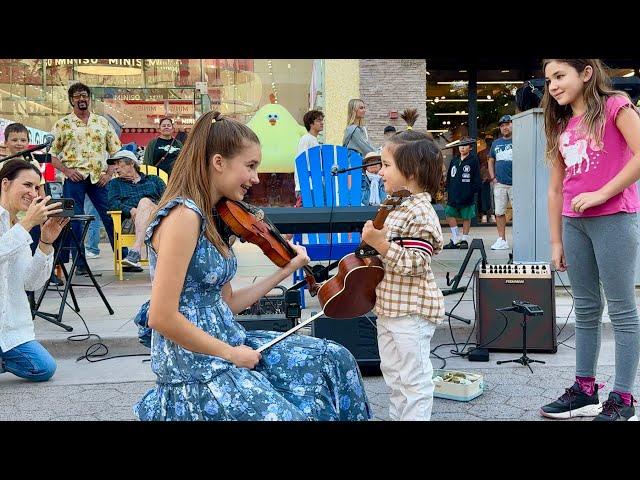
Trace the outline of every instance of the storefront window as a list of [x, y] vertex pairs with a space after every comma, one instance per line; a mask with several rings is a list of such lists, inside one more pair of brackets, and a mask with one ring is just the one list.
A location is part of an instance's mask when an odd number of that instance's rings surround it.
[[[264, 112], [261, 108], [276, 104], [291, 115], [290, 129], [293, 133], [303, 127], [302, 119], [311, 104], [322, 103], [322, 97], [312, 93], [313, 59], [96, 59], [5, 59], [0, 62], [0, 126], [19, 121], [35, 131], [49, 132], [56, 121], [72, 111], [67, 96], [68, 87], [75, 82], [81, 82], [92, 88], [91, 110], [110, 119], [124, 143], [134, 142], [142, 146], [158, 134], [157, 128], [161, 117], [172, 117], [177, 133], [186, 134], [200, 114], [212, 109], [244, 123], [249, 123], [255, 116], [258, 128]], [[256, 202], [262, 204], [291, 204], [293, 200], [293, 160], [288, 153], [272, 162], [264, 162], [262, 186], [256, 189]], [[280, 138], [266, 138], [265, 153], [271, 140], [279, 145]], [[291, 190], [291, 195], [280, 195], [280, 190]], [[316, 73], [315, 82], [322, 77]], [[204, 82], [204, 89], [199, 85]]]

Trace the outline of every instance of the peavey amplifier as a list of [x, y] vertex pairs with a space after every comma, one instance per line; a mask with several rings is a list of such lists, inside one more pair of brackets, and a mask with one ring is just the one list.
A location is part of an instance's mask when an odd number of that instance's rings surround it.
[[553, 273], [549, 264], [535, 263], [516, 263], [512, 264], [488, 264], [475, 271], [475, 279], [477, 343], [493, 351], [522, 351], [522, 327], [523, 315], [512, 311], [502, 312], [508, 319], [505, 331], [500, 334], [505, 326], [505, 317], [495, 309], [512, 306], [513, 300], [523, 300], [540, 306], [544, 312], [542, 316], [527, 317], [527, 351], [553, 353], [557, 351], [556, 323], [555, 318], [555, 289]]

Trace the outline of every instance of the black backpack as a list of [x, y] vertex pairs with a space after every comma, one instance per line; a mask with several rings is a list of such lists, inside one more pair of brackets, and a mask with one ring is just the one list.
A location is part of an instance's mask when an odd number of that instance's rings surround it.
[[539, 106], [543, 96], [543, 91], [533, 85], [532, 81], [525, 81], [523, 85], [516, 90], [516, 104], [519, 111], [525, 111]]

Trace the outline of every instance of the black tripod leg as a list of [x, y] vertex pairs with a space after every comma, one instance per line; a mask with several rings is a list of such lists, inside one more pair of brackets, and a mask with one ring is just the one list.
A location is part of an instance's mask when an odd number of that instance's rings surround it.
[[71, 264], [71, 269], [67, 275], [67, 269], [64, 264], [60, 265], [63, 273], [67, 280], [67, 284], [62, 292], [63, 302], [67, 300], [67, 294], [71, 293], [71, 299], [73, 302], [73, 308], [76, 312], [80, 312], [80, 307], [78, 304], [78, 300], [76, 300], [76, 295], [73, 290], [73, 283], [71, 279], [73, 278], [73, 274], [76, 270], [76, 264], [77, 256]]
[[108, 310], [111, 315], [113, 315], [114, 311], [111, 307], [106, 298], [100, 286], [95, 279], [90, 269], [88, 268], [87, 267], [87, 271], [90, 277], [90, 278], [99, 294]]
[[[73, 330], [73, 328], [61, 322], [62, 314], [64, 307], [64, 302], [62, 302], [61, 307], [58, 314], [53, 314], [45, 312], [39, 312], [39, 309], [46, 293], [51, 282], [51, 276], [50, 274], [36, 302], [32, 311], [32, 316], [35, 320], [36, 315], [37, 316], [64, 329], [69, 332]], [[70, 228], [69, 224], [63, 228], [63, 232], [59, 237], [58, 242], [61, 247], [57, 249], [53, 263], [55, 270], [55, 265], [58, 264], [59, 257], [67, 234]], [[67, 277], [67, 283], [65, 286], [65, 290], [71, 287]], [[62, 263], [63, 270], [64, 272], [64, 266]]]
[[84, 222], [84, 227], [81, 236], [80, 242], [71, 231], [72, 238], [75, 244], [76, 244], [77, 252], [75, 260], [71, 267], [73, 272], [76, 265], [76, 263], [80, 258], [84, 262], [86, 270], [90, 278], [90, 279], [104, 303], [107, 308], [108, 312], [113, 316], [114, 312], [103, 293], [101, 287], [97, 282], [91, 270], [84, 254], [84, 249], [82, 248], [90, 223], [90, 222]]

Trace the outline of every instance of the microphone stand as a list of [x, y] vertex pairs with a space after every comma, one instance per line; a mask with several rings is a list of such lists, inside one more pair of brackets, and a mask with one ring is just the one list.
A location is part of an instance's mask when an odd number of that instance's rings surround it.
[[24, 155], [30, 156], [29, 153], [46, 148], [46, 155], [49, 155], [48, 152], [51, 146], [51, 142], [48, 142], [34, 146], [22, 151], [6, 157], [0, 159], [0, 163], [14, 158], [21, 157], [26, 156]]
[[332, 167], [331, 171], [331, 175], [335, 176], [338, 174], [343, 173], [354, 170], [361, 169], [365, 168], [370, 166], [381, 165], [381, 161], [379, 160], [380, 161], [371, 162], [364, 164], [363, 165], [354, 167], [342, 169], [338, 169], [337, 166]]

